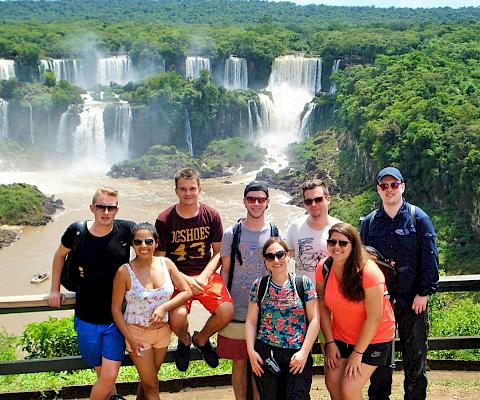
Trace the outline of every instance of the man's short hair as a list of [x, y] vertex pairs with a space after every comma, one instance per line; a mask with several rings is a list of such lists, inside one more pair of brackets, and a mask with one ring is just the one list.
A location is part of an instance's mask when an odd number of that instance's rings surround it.
[[196, 179], [198, 186], [200, 186], [200, 180], [199, 173], [193, 169], [191, 168], [184, 168], [178, 171], [177, 171], [174, 178], [175, 178], [175, 187], [177, 187], [178, 180], [183, 178], [184, 179]]
[[329, 196], [329, 192], [327, 187], [325, 183], [320, 179], [313, 179], [307, 181], [303, 183], [302, 188], [302, 192], [303, 196], [305, 195], [305, 191], [310, 190], [312, 190], [318, 187], [322, 187], [323, 188], [323, 192], [325, 196]]
[[102, 187], [98, 189], [97, 189], [94, 194], [92, 200], [92, 204], [95, 204], [97, 199], [100, 195], [106, 195], [108, 196], [117, 198], [117, 203], [118, 201], [118, 191], [108, 187]]

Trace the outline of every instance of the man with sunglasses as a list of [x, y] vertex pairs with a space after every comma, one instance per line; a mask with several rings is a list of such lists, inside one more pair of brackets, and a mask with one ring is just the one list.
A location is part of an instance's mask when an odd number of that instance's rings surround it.
[[[227, 229], [223, 235], [221, 248], [222, 266], [221, 275], [226, 285], [231, 281], [229, 288], [235, 306], [235, 310], [232, 322], [219, 332], [217, 344], [217, 352], [221, 358], [232, 359], [232, 384], [236, 400], [246, 400], [248, 381], [247, 369], [248, 357], [245, 339], [245, 323], [251, 286], [256, 279], [265, 275], [267, 271], [262, 256], [262, 249], [264, 244], [272, 235], [272, 226], [265, 219], [265, 213], [269, 203], [269, 190], [266, 182], [252, 181], [245, 186], [243, 202], [247, 212], [245, 219]], [[231, 256], [235, 230], [239, 236], [237, 240], [238, 245], [234, 252], [234, 268], [231, 272], [232, 260]], [[259, 397], [255, 389], [254, 399]]]
[[321, 179], [314, 179], [305, 182], [302, 187], [304, 207], [308, 213], [297, 218], [289, 225], [286, 236], [286, 242], [288, 245], [291, 253], [295, 254], [295, 272], [299, 275], [306, 275], [315, 283], [315, 270], [319, 260], [328, 256], [327, 243], [329, 229], [335, 224], [341, 222], [336, 218], [329, 215], [328, 208], [331, 200], [327, 186]]
[[[213, 368], [217, 367], [219, 362], [218, 357], [210, 342], [209, 338], [229, 323], [233, 315], [233, 307], [232, 300], [220, 274], [216, 272], [219, 265], [220, 258], [219, 254], [223, 232], [220, 216], [216, 210], [199, 201], [199, 195], [201, 191], [199, 174], [191, 168], [184, 168], [175, 174], [175, 192], [179, 201], [159, 214], [155, 224], [159, 237], [159, 242], [157, 248], [157, 255], [169, 257], [174, 262], [189, 285], [193, 293], [193, 298], [184, 305], [175, 309], [170, 312], [170, 325], [172, 330], [178, 337], [177, 349], [174, 355], [174, 359], [177, 367], [180, 371], [187, 371], [190, 358], [190, 347], [192, 343], [201, 353], [203, 358], [208, 365]], [[190, 311], [192, 300], [198, 300], [207, 310], [211, 315], [204, 326], [199, 332], [189, 333], [187, 317]]]
[[96, 370], [97, 380], [91, 389], [90, 400], [124, 399], [115, 393], [115, 382], [125, 351], [125, 340], [115, 324], [111, 313], [112, 287], [114, 276], [120, 266], [129, 261], [131, 230], [135, 224], [130, 221], [114, 219], [118, 212], [118, 191], [103, 186], [95, 192], [90, 208], [95, 220], [71, 224], [62, 236], [60, 244], [54, 255], [52, 266], [52, 278], [49, 299], [50, 306], [57, 308], [64, 302], [64, 296], [60, 291], [60, 277], [67, 255], [72, 252], [75, 262], [78, 266], [80, 278], [76, 292], [75, 317], [74, 323], [80, 352], [85, 363]]
[[[375, 247], [385, 257], [394, 261], [398, 274], [388, 286], [389, 293], [394, 299], [394, 311], [399, 333], [405, 375], [404, 388], [406, 400], [425, 400], [427, 384], [426, 367], [428, 327], [428, 296], [436, 291], [439, 277], [438, 270], [438, 255], [434, 229], [431, 219], [423, 210], [406, 202], [403, 197], [405, 183], [402, 175], [396, 167], [386, 167], [377, 174], [376, 189], [382, 201], [381, 207], [368, 215], [362, 222], [360, 232], [363, 244]], [[372, 376], [369, 391], [369, 400], [388, 400], [391, 392], [392, 370], [388, 367], [379, 367]]]

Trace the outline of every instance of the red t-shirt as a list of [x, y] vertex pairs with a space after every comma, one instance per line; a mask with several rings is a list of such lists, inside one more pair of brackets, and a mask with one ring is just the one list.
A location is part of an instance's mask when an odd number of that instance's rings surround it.
[[221, 242], [223, 233], [223, 229], [220, 217], [216, 210], [200, 202], [198, 214], [194, 217], [186, 219], [178, 215], [174, 205], [161, 212], [157, 218], [155, 226], [159, 236], [159, 243], [157, 249], [166, 252], [166, 256], [174, 262], [180, 271], [190, 276], [200, 274], [204, 269], [208, 263], [211, 257], [211, 244], [217, 242]]
[[[363, 301], [352, 301], [344, 297], [335, 274], [332, 269], [328, 277], [327, 286], [324, 295], [325, 302], [332, 315], [332, 326], [334, 338], [353, 345], [357, 343], [366, 317], [366, 311]], [[373, 344], [378, 343], [389, 342], [394, 338], [395, 332], [395, 320], [393, 310], [390, 301], [385, 295], [383, 298], [383, 308], [381, 321], [375, 334], [371, 342]], [[368, 260], [363, 270], [363, 276], [362, 285], [364, 289], [371, 287], [378, 284], [382, 284], [385, 292], [386, 291], [385, 280], [383, 273], [373, 261]], [[318, 264], [316, 271], [316, 277], [317, 281], [323, 284], [324, 280], [322, 272], [322, 265]]]

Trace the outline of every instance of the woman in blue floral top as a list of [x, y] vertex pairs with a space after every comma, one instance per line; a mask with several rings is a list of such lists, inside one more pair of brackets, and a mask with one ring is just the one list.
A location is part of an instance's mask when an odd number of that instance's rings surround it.
[[[305, 310], [295, 286], [295, 275], [288, 273], [287, 266], [289, 259], [288, 246], [281, 238], [273, 237], [266, 242], [263, 248], [263, 256], [265, 264], [271, 275], [261, 303], [261, 315], [259, 315], [258, 294], [261, 278], [257, 279], [252, 285], [246, 323], [246, 336], [247, 350], [257, 386], [262, 400], [294, 399], [298, 400], [311, 399], [309, 394], [312, 380], [312, 366], [313, 362], [310, 352], [318, 334], [320, 326], [319, 317], [319, 310], [315, 286], [309, 278], [304, 275], [303, 279]], [[272, 358], [281, 371], [275, 373], [270, 366]], [[260, 317], [258, 330], [257, 323]]]

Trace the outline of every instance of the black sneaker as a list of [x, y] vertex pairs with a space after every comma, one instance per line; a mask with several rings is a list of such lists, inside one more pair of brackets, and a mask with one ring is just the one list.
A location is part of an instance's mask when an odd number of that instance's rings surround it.
[[192, 342], [195, 347], [201, 352], [203, 358], [207, 364], [209, 366], [212, 368], [216, 368], [219, 364], [219, 359], [217, 354], [211, 345], [210, 341], [208, 341], [203, 345], [202, 346], [198, 345], [195, 341], [195, 335], [199, 332], [194, 332], [194, 334], [192, 337]]
[[178, 370], [184, 372], [188, 369], [190, 358], [190, 345], [186, 345], [181, 342], [181, 340], [178, 340], [177, 349], [174, 354], [174, 358], [176, 366]]

